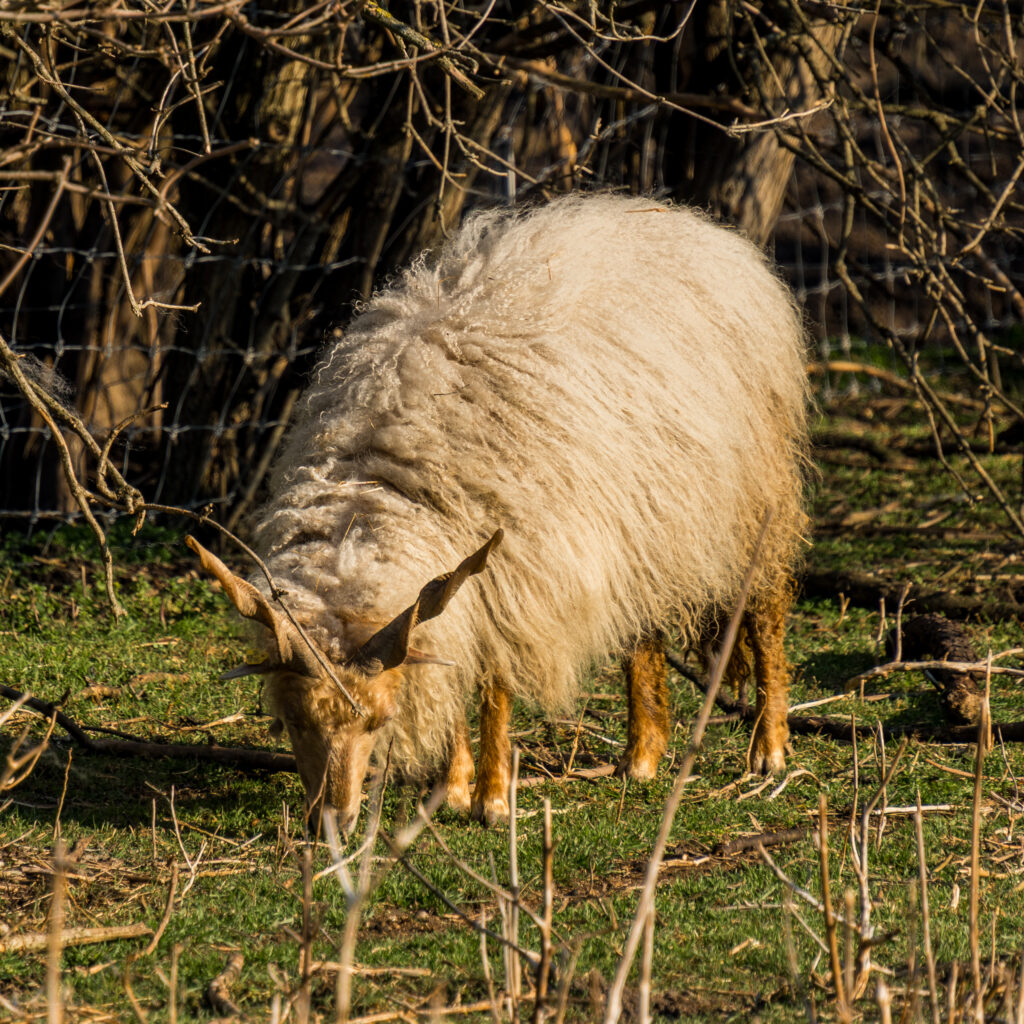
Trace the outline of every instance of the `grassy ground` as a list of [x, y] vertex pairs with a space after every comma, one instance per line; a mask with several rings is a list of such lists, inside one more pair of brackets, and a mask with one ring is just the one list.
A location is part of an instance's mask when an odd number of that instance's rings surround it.
[[[64, 948], [60, 981], [68, 1019], [207, 1019], [226, 1014], [210, 1005], [206, 989], [236, 951], [245, 959], [229, 995], [250, 1020], [282, 1015], [334, 1018], [336, 967], [347, 908], [342, 885], [332, 876], [313, 877], [304, 897], [302, 795], [298, 779], [180, 760], [98, 757], [75, 746], [58, 726], [28, 778], [0, 798], [0, 951], [18, 937], [47, 931], [53, 901], [55, 839], [70, 851], [63, 874], [65, 928], [161, 923], [176, 873], [170, 920], [152, 952], [145, 937]], [[725, 845], [746, 836], [796, 829], [770, 855], [792, 881], [821, 897], [820, 862], [811, 831], [823, 793], [829, 810], [833, 904], [857, 884], [850, 844], [850, 812], [872, 796], [898, 745], [873, 738], [852, 744], [816, 735], [796, 736], [788, 775], [767, 787], [742, 775], [749, 728], [722, 715], [713, 722], [674, 823], [659, 883], [652, 967], [652, 1010], [656, 1019], [779, 1021], [836, 1017], [822, 915], [797, 896], [790, 912], [785, 887], [758, 851]], [[217, 677], [246, 651], [245, 631], [194, 567], [177, 534], [153, 530], [118, 540], [119, 579], [129, 617], [115, 623], [106, 608], [89, 536], [65, 529], [29, 541], [8, 533], [0, 557], [0, 684], [56, 702], [81, 724], [169, 742], [274, 748], [253, 678], [221, 683]], [[543, 897], [542, 802], [553, 807], [553, 940], [577, 962], [558, 961], [556, 983], [569, 977], [567, 1019], [598, 1019], [622, 951], [661, 815], [703, 695], [684, 677], [671, 673], [675, 733], [668, 763], [651, 785], [563, 778], [566, 767], [593, 768], [617, 759], [625, 725], [618, 668], [610, 664], [596, 671], [574, 718], [549, 723], [518, 708], [515, 738], [522, 752], [517, 845], [521, 900], [538, 910]], [[822, 475], [815, 492], [816, 533], [808, 567], [818, 573], [855, 568], [885, 580], [959, 594], [1012, 596], [1020, 568], [1018, 543], [1001, 533], [995, 516], [966, 502], [935, 459], [903, 446], [921, 417], [907, 399], [879, 396], [822, 402]], [[460, 871], [440, 841], [477, 872], [509, 884], [509, 831], [468, 824], [442, 809], [407, 857], [426, 883], [376, 849], [383, 878], [363, 910], [351, 1015], [404, 1019], [489, 998], [479, 937], [451, 906], [501, 932], [500, 908], [487, 888]], [[841, 696], [848, 677], [885, 659], [878, 608], [849, 605], [836, 594], [799, 600], [788, 640], [796, 672], [792, 703], [840, 698], [806, 713], [894, 725], [942, 722], [934, 690], [920, 674], [893, 675], [870, 682], [864, 695]], [[969, 901], [974, 747], [910, 741], [886, 789], [888, 807], [926, 804], [923, 827], [932, 943], [941, 978], [955, 961], [970, 975]], [[985, 760], [980, 812], [980, 922], [986, 966], [1018, 955], [1024, 905], [1024, 845], [1018, 834], [1024, 752], [1008, 743]], [[875, 930], [886, 939], [873, 953], [897, 999], [923, 977], [919, 898], [910, 885], [920, 871], [912, 817], [896, 811], [871, 820], [870, 879]], [[46, 951], [0, 953], [0, 1018], [41, 1019], [48, 1011]], [[973, 617], [967, 625], [980, 656], [1021, 642], [1017, 622]], [[1024, 720], [1024, 697], [1015, 678], [994, 677], [992, 706], [997, 722]], [[390, 835], [409, 820], [419, 793], [387, 789], [381, 825]], [[29, 746], [43, 735], [39, 717], [20, 711], [0, 738], [10, 750], [26, 724]], [[1020, 473], [1020, 456], [986, 455], [985, 467], [1010, 487]], [[501, 952], [491, 940], [486, 958], [496, 988], [506, 982]], [[874, 977], [855, 1013], [878, 1019]], [[866, 436], [892, 453], [887, 462], [847, 441]], [[539, 949], [538, 929], [523, 919], [520, 944]], [[627, 1014], [635, 1016], [639, 977], [634, 969], [627, 990]], [[322, 843], [312, 851], [313, 875], [331, 863]]]

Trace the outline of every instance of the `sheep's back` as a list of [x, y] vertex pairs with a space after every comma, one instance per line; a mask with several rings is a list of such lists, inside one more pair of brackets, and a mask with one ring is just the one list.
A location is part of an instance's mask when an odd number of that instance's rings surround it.
[[[571, 700], [581, 667], [668, 619], [692, 635], [710, 608], [729, 608], [748, 562], [760, 521], [769, 506], [775, 510], [762, 562], [765, 579], [791, 565], [804, 519], [801, 511], [805, 389], [803, 331], [788, 294], [750, 242], [694, 212], [635, 198], [571, 197], [520, 215], [489, 213], [470, 218], [434, 260], [421, 259], [374, 299], [326, 354], [274, 477], [274, 500], [262, 525], [262, 544], [305, 579], [315, 572], [330, 605], [403, 608], [420, 584], [470, 552], [498, 525], [507, 533], [487, 572], [439, 618], [419, 631], [461, 667], [457, 688], [466, 688], [483, 668], [505, 675], [517, 693], [552, 708]], [[321, 523], [306, 552], [296, 541], [317, 517]]]

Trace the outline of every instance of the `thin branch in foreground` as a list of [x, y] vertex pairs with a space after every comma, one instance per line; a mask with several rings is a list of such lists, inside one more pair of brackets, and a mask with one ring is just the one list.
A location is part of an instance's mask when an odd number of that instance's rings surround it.
[[654, 894], [671, 827], [685, 787], [690, 778], [718, 692], [739, 633], [740, 624], [771, 516], [770, 510], [763, 519], [750, 561], [710, 679], [705, 699], [692, 731], [689, 747], [664, 808], [657, 838], [648, 862], [638, 907], [629, 931], [615, 976], [608, 992], [603, 1024], [617, 1024], [622, 1014], [622, 1000], [625, 984], [649, 917], [654, 908]]

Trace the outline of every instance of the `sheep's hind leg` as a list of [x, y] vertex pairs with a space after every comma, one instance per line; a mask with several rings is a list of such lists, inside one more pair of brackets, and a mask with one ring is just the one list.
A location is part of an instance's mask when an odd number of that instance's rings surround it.
[[471, 811], [473, 818], [492, 824], [499, 820], [508, 818], [510, 812], [508, 799], [511, 771], [511, 745], [509, 735], [509, 726], [511, 710], [511, 697], [508, 690], [499, 680], [491, 679], [481, 685], [480, 738], [480, 751], [477, 774], [477, 780], [472, 799]]
[[468, 813], [471, 807], [470, 786], [474, 770], [473, 760], [465, 718], [461, 715], [456, 724], [450, 746], [446, 777], [446, 800], [449, 807], [460, 813]]
[[788, 580], [781, 580], [775, 587], [757, 599], [753, 607], [746, 615], [748, 641], [753, 652], [757, 699], [756, 708], [757, 718], [748, 754], [748, 767], [751, 772], [763, 774], [780, 773], [785, 770], [785, 747], [789, 736], [787, 723], [789, 668], [784, 651], [785, 620], [792, 602], [792, 587]]
[[651, 779], [656, 775], [658, 764], [667, 747], [669, 727], [668, 695], [663, 637], [658, 632], [639, 640], [624, 664], [628, 704], [627, 737], [626, 747], [615, 774], [635, 779]]

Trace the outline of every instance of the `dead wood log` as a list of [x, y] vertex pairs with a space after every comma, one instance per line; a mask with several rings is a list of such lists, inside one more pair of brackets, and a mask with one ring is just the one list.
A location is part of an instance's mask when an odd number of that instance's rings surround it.
[[[969, 636], [964, 626], [938, 614], [916, 616], [903, 622], [900, 654], [904, 660], [932, 659], [960, 663], [974, 663], [977, 658]], [[942, 668], [924, 672], [939, 692], [943, 710], [948, 720], [955, 725], [977, 724], [980, 720], [984, 689], [971, 673]], [[897, 646], [895, 629], [889, 633], [888, 641], [890, 650], [895, 657]]]
[[901, 453], [883, 445], [870, 436], [832, 430], [820, 430], [813, 433], [812, 442], [816, 450], [829, 449], [849, 449], [865, 453], [878, 462], [895, 469], [913, 468], [914, 463]]
[[222, 1017], [237, 1017], [241, 1016], [241, 1010], [231, 999], [230, 988], [239, 977], [244, 963], [244, 955], [236, 951], [230, 954], [224, 969], [210, 982], [206, 992], [207, 1000], [214, 1011]]
[[[79, 927], [63, 929], [59, 940], [61, 947], [66, 947], [144, 937], [152, 934], [152, 929], [143, 923], [133, 925], [101, 927]], [[46, 950], [51, 938], [50, 933], [27, 933], [5, 937], [0, 942], [0, 954], [36, 952]]]
[[718, 857], [727, 857], [732, 856], [762, 847], [774, 847], [802, 841], [813, 833], [814, 829], [808, 826], [771, 831], [753, 835], [740, 837], [734, 840], [719, 843], [711, 851], [712, 855]]
[[[800, 579], [800, 589], [805, 597], [835, 597], [841, 593], [853, 605], [859, 607], [877, 608], [881, 599], [885, 599], [888, 606], [895, 608], [899, 603], [903, 588], [903, 583], [890, 582], [872, 575], [850, 571], [820, 572], [808, 571]], [[913, 596], [915, 609], [925, 612], [939, 613], [953, 619], [963, 619], [971, 615], [981, 615], [995, 619], [1018, 619], [1024, 612], [1024, 604], [982, 596], [966, 596], [944, 592], [915, 589]]]

